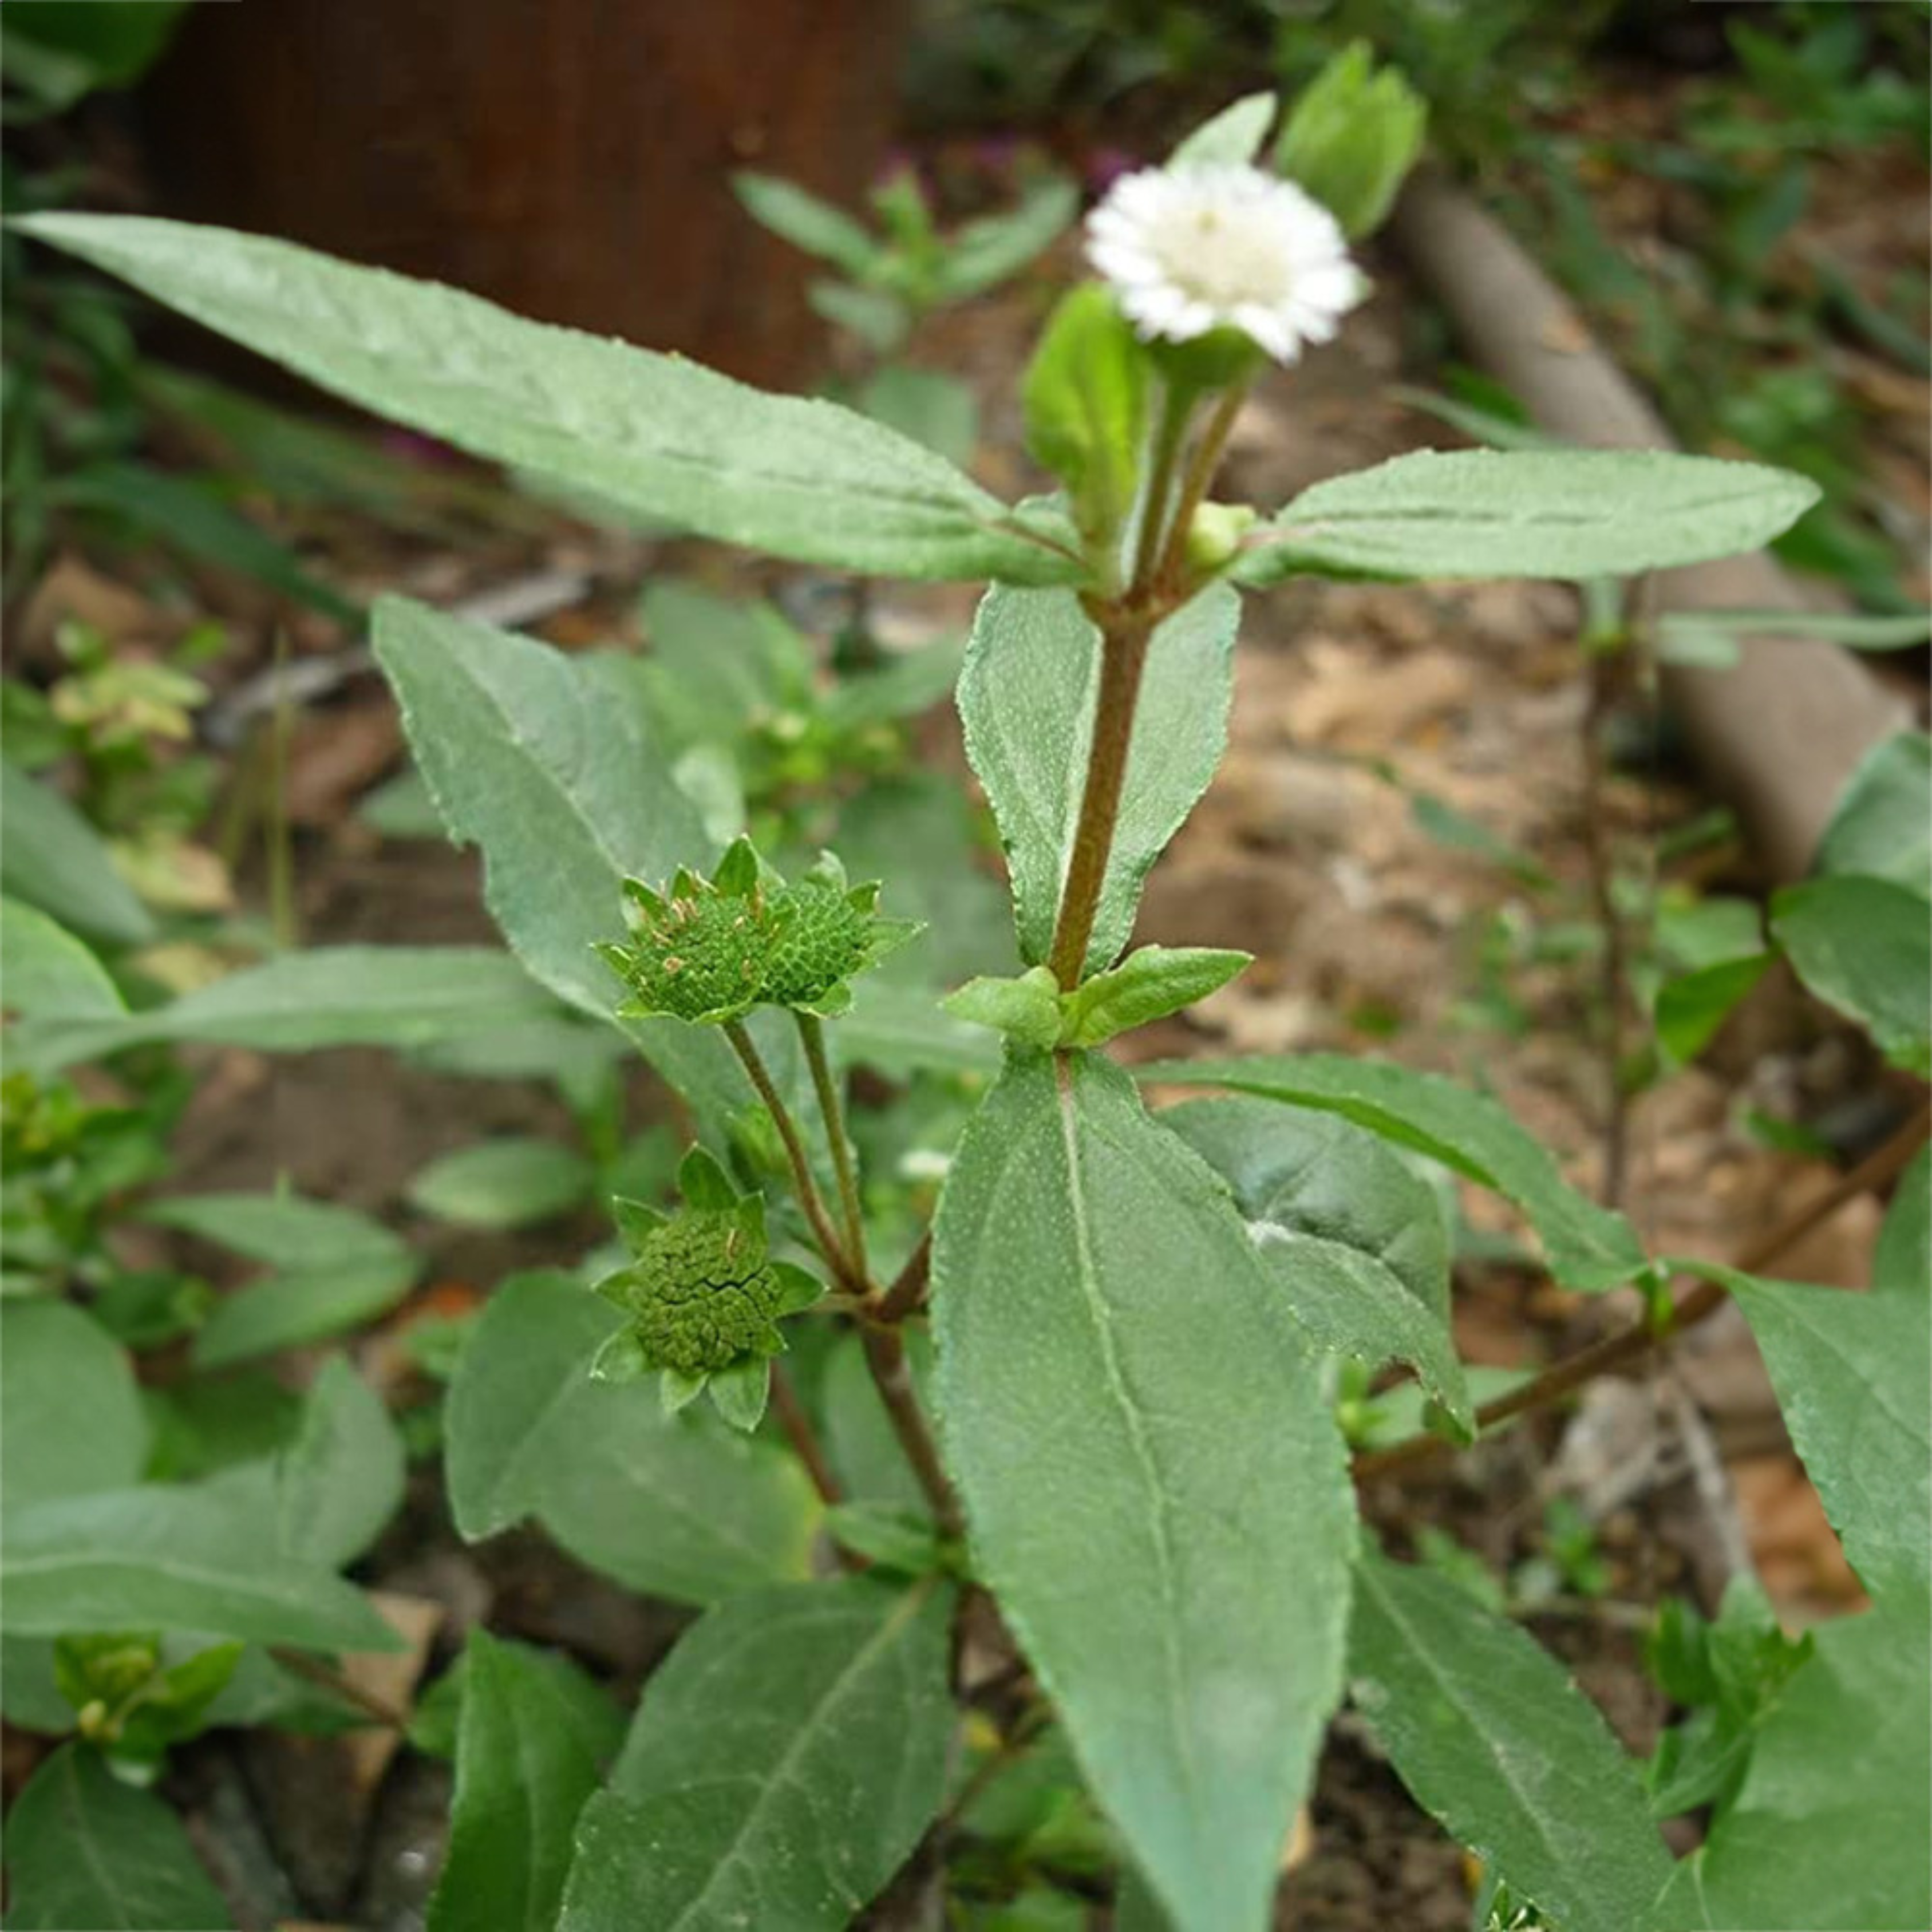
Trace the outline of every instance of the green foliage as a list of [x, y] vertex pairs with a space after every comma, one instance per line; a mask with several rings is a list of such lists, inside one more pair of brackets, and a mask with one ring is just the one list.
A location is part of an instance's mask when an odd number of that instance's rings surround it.
[[1244, 584], [1263, 586], [1297, 571], [1349, 576], [1437, 580], [1525, 577], [1565, 579], [1628, 575], [1756, 549], [1786, 528], [1819, 497], [1816, 487], [1798, 476], [1762, 466], [1653, 452], [1474, 452], [1415, 453], [1311, 487], [1258, 530], [1234, 576]]
[[940, 1003], [953, 1016], [1004, 1034], [1024, 1046], [1073, 1048], [1095, 1047], [1123, 1033], [1168, 1016], [1220, 990], [1252, 962], [1252, 956], [1229, 950], [1147, 946], [1131, 953], [1119, 966], [1093, 976], [1064, 994], [1049, 969], [1038, 966], [1015, 978], [974, 980]]
[[117, 870], [92, 828], [65, 800], [0, 758], [0, 884], [8, 894], [94, 940], [118, 945], [139, 944], [154, 937], [154, 922]]
[[1076, 574], [1070, 560], [949, 464], [890, 431], [830, 404], [768, 397], [683, 360], [515, 317], [467, 294], [338, 262], [284, 242], [147, 218], [43, 214], [20, 224], [349, 400], [471, 452], [600, 495], [634, 513], [724, 539], [839, 568], [936, 578], [997, 576], [1020, 582], [1061, 581]]
[[1427, 106], [1397, 68], [1376, 68], [1370, 46], [1358, 40], [1335, 55], [1293, 103], [1274, 147], [1274, 167], [1333, 212], [1352, 240], [1370, 234], [1385, 220], [1402, 181], [1420, 154], [1428, 119]]
[[94, 954], [80, 940], [46, 914], [11, 898], [0, 898], [0, 982], [4, 982], [7, 1010], [15, 1015], [46, 1018], [99, 1018], [119, 1016], [125, 1011], [120, 993]]
[[1547, 1151], [1492, 1101], [1440, 1077], [1385, 1063], [1312, 1054], [1291, 1058], [1154, 1063], [1135, 1070], [1141, 1079], [1217, 1086], [1298, 1107], [1338, 1114], [1394, 1144], [1420, 1153], [1513, 1202], [1537, 1229], [1552, 1271], [1565, 1286], [1589, 1292], [1618, 1286], [1642, 1273], [1648, 1264], [1633, 1232], [1622, 1216], [1600, 1208], [1566, 1184]]
[[[1102, 647], [1099, 633], [1071, 593], [995, 589], [980, 605], [958, 692], [968, 754], [998, 818], [1010, 871], [1021, 953], [1029, 966], [1046, 958], [1076, 832], [1092, 733]], [[1128, 760], [1125, 794], [1086, 964], [1090, 970], [1110, 965], [1128, 939], [1146, 873], [1210, 782], [1225, 746], [1238, 599], [1223, 586], [1205, 590], [1156, 628], [1149, 646]]]
[[186, 1832], [165, 1802], [115, 1778], [91, 1748], [68, 1743], [44, 1761], [17, 1801], [8, 1820], [8, 1922], [23, 1932], [70, 1932], [75, 1927], [125, 1929], [125, 1932], [224, 1932], [233, 1924], [222, 1897], [196, 1857]]
[[1194, 1100], [1164, 1111], [1159, 1118], [1227, 1180], [1266, 1271], [1316, 1345], [1378, 1367], [1390, 1359], [1409, 1362], [1466, 1436], [1474, 1432], [1473, 1409], [1449, 1326], [1450, 1235], [1436, 1192], [1371, 1133], [1337, 1116], [1308, 1114], [1259, 1099]]
[[695, 1414], [666, 1415], [658, 1400], [634, 1387], [592, 1379], [590, 1364], [622, 1324], [619, 1312], [570, 1276], [550, 1273], [518, 1276], [497, 1288], [461, 1356], [446, 1409], [447, 1480], [455, 1524], [465, 1538], [476, 1541], [533, 1515], [574, 1556], [632, 1588], [681, 1601], [704, 1604], [749, 1587], [805, 1574], [818, 1510], [799, 1468], [788, 1456]]
[[499, 1137], [452, 1150], [419, 1171], [410, 1184], [409, 1198], [418, 1210], [438, 1219], [470, 1227], [511, 1228], [536, 1225], [554, 1219], [584, 1202], [590, 1190], [594, 1171], [581, 1155], [554, 1142], [532, 1136]]
[[1276, 96], [1270, 92], [1261, 92], [1238, 99], [1198, 127], [1175, 147], [1166, 165], [1171, 169], [1193, 166], [1244, 166], [1253, 164], [1274, 122], [1278, 105]]
[[552, 1932], [562, 1898], [578, 1814], [599, 1784], [602, 1766], [583, 1735], [578, 1708], [560, 1695], [554, 1673], [520, 1646], [506, 1646], [479, 1629], [472, 1632], [464, 1657], [463, 1690], [449, 1846], [427, 1921], [431, 1932]]
[[150, 1433], [128, 1355], [90, 1315], [64, 1301], [9, 1299], [0, 1303], [0, 1478], [8, 1514], [40, 1502], [126, 1487], [139, 1480], [146, 1460]]
[[1413, 1796], [1462, 1841], [1480, 1848], [1516, 1898], [1532, 1900], [1551, 1922], [1578, 1932], [1624, 1932], [1638, 1922], [1670, 1876], [1670, 1859], [1651, 1818], [1632, 1765], [1599, 1714], [1556, 1663], [1531, 1639], [1446, 1579], [1364, 1550], [1359, 1561], [1348, 1665], [1351, 1700], [1370, 1722]]
[[[1281, 1846], [1338, 1686], [1354, 1519], [1338, 1436], [1318, 1397], [1316, 1366], [1219, 1183], [1194, 1155], [1143, 1112], [1126, 1077], [1094, 1056], [1017, 1054], [964, 1136], [938, 1220], [933, 1263], [939, 1401], [950, 1464], [964, 1494], [976, 1570], [992, 1589], [1057, 1707], [1090, 1783], [1182, 1926], [1217, 1931], [1261, 1922]], [[1245, 1445], [1241, 1479], [1200, 1448], [1209, 1431]]]
[[806, 1932], [838, 1932], [872, 1899], [909, 1853], [940, 1804], [953, 1719], [947, 1680], [950, 1592], [928, 1582], [901, 1592], [868, 1577], [848, 1577], [742, 1595], [706, 1614], [654, 1676], [608, 1785], [585, 1808], [560, 1924], [562, 1932], [616, 1932], [639, 1925], [782, 1925]]

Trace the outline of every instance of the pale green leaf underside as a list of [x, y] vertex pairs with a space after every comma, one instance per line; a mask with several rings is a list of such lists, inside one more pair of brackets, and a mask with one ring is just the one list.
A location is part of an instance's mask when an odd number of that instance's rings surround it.
[[448, 1400], [446, 1425], [448, 1486], [458, 1530], [475, 1541], [533, 1515], [574, 1556], [638, 1591], [700, 1604], [757, 1586], [806, 1574], [818, 1508], [796, 1462], [768, 1444], [738, 1436], [699, 1408], [668, 1418], [652, 1386], [596, 1382], [589, 1376], [590, 1359], [622, 1322], [619, 1312], [569, 1276], [541, 1274], [515, 1277], [496, 1291], [464, 1352]]
[[1631, 1932], [1670, 1878], [1671, 1866], [1633, 1767], [1600, 1714], [1534, 1639], [1486, 1609], [1450, 1580], [1420, 1568], [1394, 1563], [1365, 1547], [1358, 1565], [1348, 1666], [1352, 1696], [1418, 1800], [1563, 1932]]
[[1543, 1243], [1552, 1270], [1565, 1286], [1589, 1292], [1606, 1289], [1630, 1279], [1646, 1266], [1645, 1256], [1628, 1222], [1592, 1202], [1565, 1183], [1550, 1154], [1493, 1101], [1442, 1077], [1386, 1063], [1333, 1055], [1163, 1061], [1136, 1068], [1136, 1076], [1146, 1082], [1219, 1087], [1296, 1106], [1338, 1113], [1397, 1144], [1414, 1149], [1510, 1200], [1526, 1214]]
[[1434, 1190], [1374, 1136], [1344, 1119], [1244, 1097], [1189, 1102], [1163, 1111], [1159, 1117], [1228, 1181], [1265, 1268], [1317, 1345], [1378, 1365], [1392, 1359], [1408, 1362], [1465, 1430], [1474, 1431], [1474, 1412], [1449, 1324], [1450, 1241]]
[[750, 548], [838, 568], [911, 577], [1066, 581], [1080, 574], [1076, 562], [1021, 533], [1018, 519], [957, 470], [904, 438], [834, 404], [766, 395], [684, 360], [516, 316], [464, 292], [334, 260], [280, 241], [152, 218], [44, 214], [18, 225], [372, 412], [438, 436], [467, 452], [596, 495], [628, 512]]
[[1299, 571], [1435, 580], [1525, 577], [1579, 580], [1684, 565], [1756, 549], [1783, 532], [1819, 499], [1818, 488], [1804, 478], [1765, 466], [1657, 452], [1481, 451], [1417, 452], [1312, 486], [1256, 533], [1234, 574], [1248, 585], [1268, 584]]
[[1186, 1932], [1238, 1932], [1264, 1924], [1280, 1848], [1336, 1690], [1354, 1524], [1342, 1456], [1315, 1362], [1217, 1178], [1142, 1108], [1126, 1076], [1097, 1056], [1016, 1054], [962, 1139], [938, 1219], [933, 1262], [938, 1401], [950, 1464], [964, 1498], [976, 1560], [1058, 1708], [1090, 1783]]
[[954, 1714], [947, 1678], [951, 1592], [926, 1583], [903, 1594], [872, 1578], [852, 1576], [747, 1594], [712, 1610], [686, 1635], [651, 1679], [609, 1787], [585, 1809], [561, 1932], [732, 1932], [735, 1928], [782, 1926], [790, 1932], [838, 1932], [886, 1882], [929, 1824], [943, 1797]]
[[[1100, 662], [1100, 635], [1071, 591], [1022, 591], [1000, 586], [988, 593], [977, 614], [957, 697], [969, 756], [997, 817], [1011, 875], [1021, 952], [1029, 965], [1046, 958], [1076, 830], [1091, 740]], [[1087, 961], [1090, 968], [1108, 965], [1128, 941], [1147, 872], [1210, 782], [1224, 749], [1239, 598], [1225, 586], [1214, 586], [1173, 615], [1154, 634], [1142, 679], [1123, 800]]]
[[78, 1743], [64, 1745], [41, 1765], [8, 1818], [8, 1926], [20, 1932], [223, 1932], [233, 1924], [220, 1894], [200, 1863], [180, 1820], [160, 1797], [124, 1784], [110, 1773], [97, 1752]]

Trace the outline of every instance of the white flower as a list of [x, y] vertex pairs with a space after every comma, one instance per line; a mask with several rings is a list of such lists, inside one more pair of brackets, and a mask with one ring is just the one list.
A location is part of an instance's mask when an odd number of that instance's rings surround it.
[[1366, 295], [1367, 284], [1348, 258], [1344, 236], [1333, 216], [1298, 187], [1252, 166], [1224, 164], [1141, 171], [1120, 178], [1088, 220], [1088, 256], [1113, 287], [1124, 311], [1142, 337], [1186, 341], [1226, 326], [1242, 332], [1282, 363], [1296, 361], [1304, 344], [1330, 340], [1342, 316]]

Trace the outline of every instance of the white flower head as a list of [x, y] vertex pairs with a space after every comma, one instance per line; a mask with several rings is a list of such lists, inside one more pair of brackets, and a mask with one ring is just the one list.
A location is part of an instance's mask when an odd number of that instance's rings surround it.
[[1333, 215], [1295, 185], [1250, 165], [1214, 164], [1143, 170], [1120, 178], [1088, 220], [1089, 261], [1112, 286], [1123, 310], [1142, 336], [1186, 342], [1222, 326], [1241, 331], [1276, 360], [1294, 362], [1305, 344], [1330, 340], [1344, 314], [1364, 297], [1368, 284], [1350, 260], [1342, 230]]

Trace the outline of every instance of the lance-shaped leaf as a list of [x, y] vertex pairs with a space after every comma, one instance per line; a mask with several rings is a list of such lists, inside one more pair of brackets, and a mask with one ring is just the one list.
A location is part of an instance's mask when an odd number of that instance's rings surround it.
[[151, 1433], [129, 1354], [89, 1313], [64, 1300], [10, 1298], [0, 1304], [0, 1478], [8, 1514], [38, 1502], [131, 1486], [140, 1478]]
[[1418, 452], [1314, 485], [1254, 533], [1235, 578], [1248, 585], [1267, 585], [1296, 572], [1430, 580], [1537, 578], [1573, 581], [1684, 565], [1756, 549], [1780, 534], [1819, 500], [1817, 486], [1793, 473], [1762, 466], [1660, 452], [1564, 451]]
[[1352, 1695], [1416, 1798], [1504, 1879], [1513, 1893], [1568, 1932], [1625, 1932], [1639, 1924], [1671, 1876], [1670, 1862], [1630, 1760], [1595, 1708], [1535, 1641], [1443, 1576], [1364, 1550], [1359, 1563], [1348, 1665]]
[[685, 360], [518, 317], [460, 291], [341, 262], [277, 240], [155, 219], [60, 214], [19, 224], [348, 400], [471, 452], [597, 495], [634, 513], [749, 548], [844, 569], [915, 577], [1054, 582], [1078, 577], [1076, 562], [1028, 533], [1024, 521], [942, 459], [880, 425], [832, 404], [764, 394]]
[[871, 1577], [851, 1576], [745, 1595], [711, 1612], [688, 1634], [652, 1677], [608, 1788], [585, 1807], [561, 1923], [562, 1932], [628, 1932], [646, 1924], [666, 1932], [722, 1932], [731, 1927], [784, 1927], [790, 1932], [838, 1932], [884, 1887], [918, 1841], [942, 1801], [954, 1714], [947, 1680], [951, 1592], [928, 1581], [902, 1592]]
[[1159, 1118], [1227, 1180], [1264, 1266], [1294, 1313], [1319, 1345], [1377, 1365], [1391, 1359], [1409, 1362], [1465, 1432], [1473, 1430], [1474, 1417], [1449, 1324], [1449, 1237], [1434, 1190], [1376, 1137], [1342, 1118], [1242, 1098], [1189, 1102], [1164, 1111]]
[[1338, 1687], [1354, 1520], [1340, 1444], [1312, 1357], [1220, 1181], [1196, 1156], [1144, 1113], [1126, 1076], [1096, 1055], [1016, 1053], [962, 1139], [937, 1221], [933, 1265], [938, 1396], [949, 1462], [964, 1497], [977, 1572], [988, 1582], [1060, 1712], [1095, 1795], [1112, 1815], [1184, 1932], [1240, 1932], [1264, 1924], [1281, 1848]]
[[91, 1748], [69, 1743], [47, 1758], [20, 1795], [8, 1818], [8, 1925], [20, 1932], [70, 1932], [81, 1926], [100, 1932], [223, 1932], [233, 1924], [221, 1895], [202, 1867], [178, 1816], [161, 1798], [121, 1781]]
[[1240, 98], [1190, 133], [1174, 149], [1167, 164], [1169, 169], [1202, 166], [1245, 166], [1253, 163], [1276, 118], [1278, 98], [1272, 92], [1261, 92]]
[[428, 1913], [429, 1932], [553, 1932], [572, 1855], [573, 1826], [600, 1779], [601, 1768], [584, 1735], [579, 1713], [561, 1690], [556, 1675], [539, 1658], [473, 1630], [464, 1653], [463, 1690], [448, 1852]]
[[112, 1018], [125, 1012], [120, 992], [93, 953], [62, 925], [37, 909], [13, 898], [0, 898], [0, 996], [11, 1015], [59, 1018]]
[[625, 1324], [622, 1314], [568, 1276], [552, 1274], [517, 1276], [496, 1290], [463, 1354], [448, 1400], [446, 1420], [448, 1482], [457, 1528], [476, 1541], [533, 1515], [574, 1556], [638, 1590], [696, 1604], [805, 1573], [819, 1509], [796, 1462], [768, 1443], [743, 1438], [708, 1416], [666, 1414], [655, 1389], [592, 1379], [591, 1362]]
[[[1093, 731], [1101, 660], [1100, 635], [1070, 591], [1023, 592], [997, 587], [981, 602], [957, 694], [969, 757], [994, 811], [1010, 871], [1021, 950], [1028, 965], [1046, 958], [1077, 826]], [[1087, 963], [1092, 968], [1109, 965], [1127, 941], [1147, 872], [1210, 783], [1225, 748], [1238, 598], [1225, 586], [1214, 586], [1196, 597], [1156, 629], [1148, 649], [1120, 807]]]
[[7, 893], [91, 938], [117, 944], [139, 944], [152, 937], [153, 920], [117, 871], [94, 829], [66, 800], [0, 758], [0, 883]]
[[1340, 1114], [1395, 1144], [1414, 1149], [1510, 1200], [1526, 1215], [1543, 1243], [1552, 1272], [1568, 1286], [1589, 1292], [1606, 1289], [1630, 1280], [1647, 1265], [1643, 1252], [1627, 1221], [1594, 1203], [1565, 1183], [1550, 1155], [1496, 1103], [1446, 1078], [1390, 1064], [1335, 1055], [1315, 1055], [1166, 1061], [1146, 1064], [1135, 1070], [1143, 1081], [1219, 1087], [1299, 1107]]
[[1772, 901], [1771, 929], [1798, 976], [1812, 993], [1865, 1028], [1886, 1058], [1920, 1076], [1932, 1075], [1932, 908], [1922, 894], [1884, 878], [1855, 874], [1818, 878], [1780, 890]]

